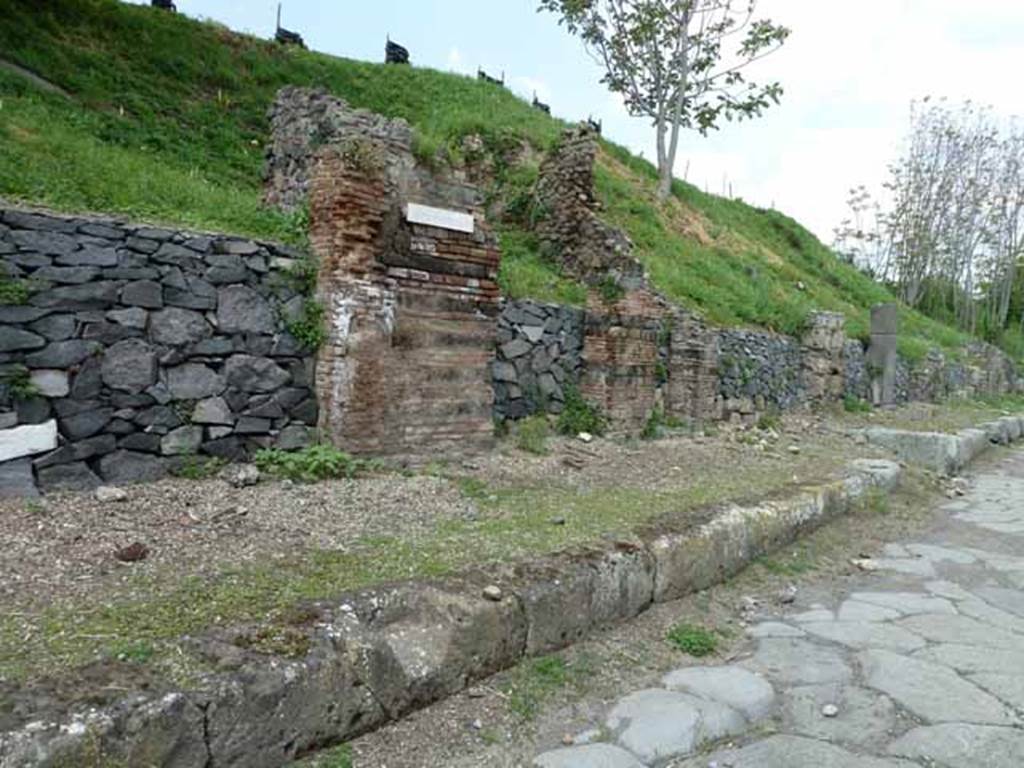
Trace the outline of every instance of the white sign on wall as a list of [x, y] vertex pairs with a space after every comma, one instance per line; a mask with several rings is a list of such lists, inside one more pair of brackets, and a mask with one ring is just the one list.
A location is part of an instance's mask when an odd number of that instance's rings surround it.
[[412, 223], [426, 225], [460, 232], [473, 233], [475, 229], [474, 217], [469, 214], [448, 209], [443, 209], [411, 202], [406, 205], [406, 220]]

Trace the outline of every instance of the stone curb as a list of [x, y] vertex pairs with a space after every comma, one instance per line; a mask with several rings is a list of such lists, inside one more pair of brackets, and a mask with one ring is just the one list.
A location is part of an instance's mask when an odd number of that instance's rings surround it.
[[892, 450], [900, 460], [919, 465], [943, 475], [954, 476], [993, 444], [1006, 445], [1019, 439], [1024, 431], [1024, 417], [1007, 416], [953, 434], [936, 432], [920, 432], [883, 428], [869, 428], [861, 432], [869, 443]]
[[100, 766], [104, 760], [165, 768], [277, 768], [301, 756], [353, 738], [458, 691], [529, 656], [564, 648], [599, 628], [631, 619], [657, 602], [671, 601], [724, 580], [752, 561], [864, 501], [870, 493], [891, 492], [901, 480], [900, 466], [885, 460], [854, 460], [842, 479], [807, 488], [788, 498], [720, 507], [700, 525], [684, 530], [649, 530], [634, 538], [595, 548], [564, 553], [526, 564], [502, 566], [436, 583], [406, 583], [363, 590], [341, 599], [314, 605], [309, 651], [299, 660], [242, 651], [227, 635], [190, 641], [193, 647], [225, 672], [208, 677], [196, 691], [133, 695], [108, 708], [73, 712], [59, 722], [34, 722], [0, 735], [0, 768], [55, 768], [62, 765]]

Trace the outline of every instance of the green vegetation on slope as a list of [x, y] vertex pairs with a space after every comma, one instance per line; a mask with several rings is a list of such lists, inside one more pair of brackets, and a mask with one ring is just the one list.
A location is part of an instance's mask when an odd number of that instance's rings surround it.
[[[388, 67], [290, 48], [232, 32], [218, 25], [112, 0], [13, 0], [0, 20], [0, 54], [71, 92], [72, 100], [40, 90], [15, 74], [0, 72], [0, 195], [65, 209], [119, 212], [152, 220], [295, 241], [298, 222], [260, 207], [261, 170], [268, 131], [266, 112], [278, 88], [288, 83], [324, 87], [356, 106], [407, 119], [416, 129], [417, 152], [422, 158], [459, 157], [462, 136], [477, 132], [493, 148], [524, 139], [536, 149], [548, 148], [564, 126], [502, 88], [465, 77], [420, 68]], [[813, 309], [845, 312], [850, 335], [866, 337], [869, 305], [892, 298], [888, 291], [836, 257], [807, 231], [784, 215], [704, 193], [677, 181], [674, 199], [662, 207], [653, 200], [654, 168], [607, 141], [595, 178], [608, 219], [627, 230], [658, 288], [716, 323], [760, 326], [786, 332], [798, 332]], [[527, 231], [531, 215], [526, 190], [537, 169], [500, 169], [510, 216], [501, 231], [504, 256], [500, 282], [506, 295], [577, 304], [586, 300], [582, 286], [561, 276]], [[932, 345], [956, 349], [967, 337], [917, 313], [905, 311], [901, 349], [909, 359], [920, 359]]]

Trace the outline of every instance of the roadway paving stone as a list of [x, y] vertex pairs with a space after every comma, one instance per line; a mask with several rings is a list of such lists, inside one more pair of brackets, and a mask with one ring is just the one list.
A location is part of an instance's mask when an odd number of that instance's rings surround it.
[[769, 715], [775, 701], [775, 692], [771, 685], [763, 676], [735, 666], [715, 667], [688, 667], [671, 672], [662, 679], [662, 685], [668, 689], [692, 694], [708, 700], [724, 703], [743, 714], [749, 722], [755, 722]]
[[[786, 731], [839, 744], [848, 748], [863, 747], [870, 749], [889, 740], [888, 734], [895, 725], [896, 708], [891, 699], [874, 691], [858, 686], [833, 684], [795, 687], [783, 694], [782, 721]], [[823, 707], [834, 705], [838, 711], [835, 717], [823, 717]]]
[[804, 629], [812, 635], [856, 649], [869, 648], [888, 648], [899, 651], [911, 652], [925, 646], [925, 640], [920, 636], [898, 626], [883, 623], [871, 622], [837, 621], [804, 624]]
[[919, 717], [931, 722], [964, 722], [1006, 725], [1014, 724], [1016, 719], [999, 700], [962, 678], [950, 668], [939, 664], [905, 656], [888, 650], [872, 649], [861, 653], [859, 659], [868, 686], [887, 694], [899, 704]]
[[605, 744], [594, 744], [556, 750], [539, 756], [534, 762], [535, 768], [644, 768], [642, 764], [630, 753], [618, 747]]
[[1024, 763], [1024, 732], [1017, 729], [955, 723], [916, 728], [891, 744], [888, 750], [890, 754], [902, 757], [928, 760], [949, 768], [1020, 768]]
[[920, 768], [914, 764], [900, 760], [892, 760], [860, 755], [837, 746], [811, 739], [789, 735], [776, 735], [740, 749], [722, 750], [682, 764], [681, 768], [706, 768], [711, 765], [733, 768]]
[[783, 686], [837, 682], [846, 682], [852, 679], [853, 673], [851, 666], [839, 650], [803, 639], [777, 638], [768, 638], [759, 643], [757, 650], [751, 659], [741, 662], [743, 666], [762, 673], [770, 680]]

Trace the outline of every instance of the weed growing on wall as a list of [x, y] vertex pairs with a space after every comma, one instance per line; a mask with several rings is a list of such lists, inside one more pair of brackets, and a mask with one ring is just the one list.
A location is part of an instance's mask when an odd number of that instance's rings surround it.
[[849, 393], [844, 396], [843, 403], [844, 410], [849, 413], [866, 413], [872, 410], [871, 404], [867, 401]]
[[316, 350], [326, 341], [326, 332], [324, 323], [325, 309], [318, 301], [310, 297], [306, 297], [303, 303], [302, 311], [299, 317], [289, 320], [286, 324], [289, 333], [310, 350]]
[[0, 305], [23, 305], [27, 303], [31, 293], [30, 285], [26, 281], [8, 277], [4, 275], [0, 275]]
[[28, 368], [18, 365], [0, 375], [0, 383], [6, 391], [11, 399], [18, 401], [29, 400], [39, 395], [39, 390], [31, 380]]
[[563, 386], [564, 406], [556, 421], [556, 429], [560, 434], [572, 436], [584, 432], [596, 435], [603, 435], [608, 425], [608, 420], [599, 407], [585, 400], [575, 385], [570, 383]]

